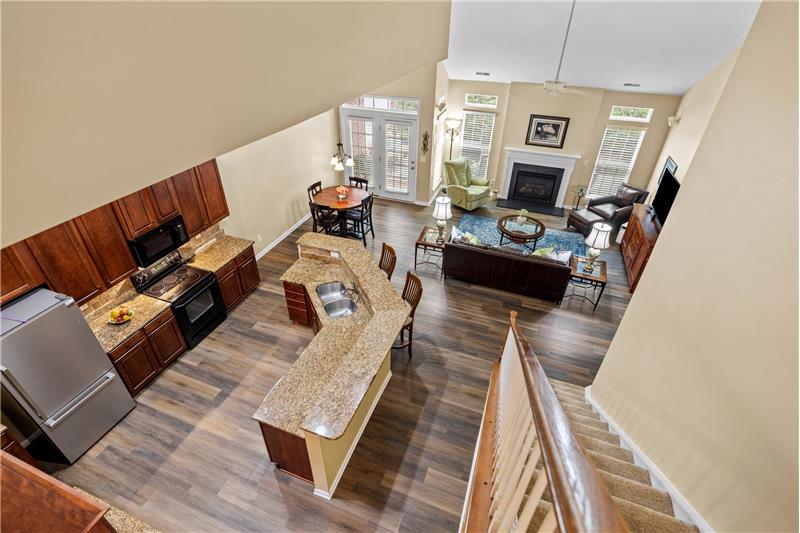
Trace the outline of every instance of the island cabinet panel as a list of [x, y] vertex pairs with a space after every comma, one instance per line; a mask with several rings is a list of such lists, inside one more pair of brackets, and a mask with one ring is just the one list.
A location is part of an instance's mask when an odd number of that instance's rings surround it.
[[239, 303], [260, 284], [260, 276], [253, 249], [249, 247], [218, 270], [215, 274], [226, 310], [229, 311]]
[[291, 283], [285, 281], [283, 282], [286, 300], [288, 314], [290, 319], [295, 323], [308, 326], [311, 323], [309, 313], [305, 289], [302, 285]]
[[124, 383], [132, 395], [141, 391], [160, 372], [161, 367], [145, 334], [139, 330], [134, 336], [109, 354]]
[[229, 215], [229, 211], [217, 165], [216, 160], [211, 160], [195, 167], [197, 178], [199, 182], [207, 217], [207, 224], [210, 226], [220, 221]]
[[186, 343], [171, 309], [167, 309], [143, 328], [154, 354], [162, 369], [167, 367], [171, 363], [186, 350]]
[[51, 289], [72, 296], [79, 305], [100, 294], [105, 288], [105, 284], [97, 269], [74, 221], [68, 221], [29, 238], [25, 241], [42, 270]]
[[115, 210], [122, 225], [126, 238], [131, 239], [139, 236], [155, 228], [158, 224], [158, 219], [156, 215], [151, 197], [147, 189], [143, 189], [116, 200], [113, 204]]
[[23, 242], [18, 243], [4, 248], [0, 251], [0, 304], [11, 300], [47, 282], [45, 276], [27, 244]]
[[159, 224], [179, 214], [178, 202], [173, 183], [170, 179], [167, 179], [152, 185], [149, 190], [153, 203], [154, 212]]
[[117, 222], [117, 218], [111, 205], [107, 204], [75, 219], [76, 224], [86, 245], [105, 284], [110, 287], [123, 280], [138, 270], [123, 232]]
[[187, 231], [190, 236], [194, 236], [204, 230], [209, 226], [209, 221], [195, 169], [193, 168], [180, 173], [171, 178], [178, 202], [179, 209], [183, 217]]
[[267, 424], [259, 423], [270, 460], [280, 469], [295, 476], [310, 482], [314, 482], [310, 460], [304, 439], [298, 436]]

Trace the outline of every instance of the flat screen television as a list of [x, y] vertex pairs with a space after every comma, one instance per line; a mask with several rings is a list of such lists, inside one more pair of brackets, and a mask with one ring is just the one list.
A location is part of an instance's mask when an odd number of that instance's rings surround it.
[[669, 168], [665, 167], [662, 173], [660, 183], [651, 205], [655, 212], [656, 216], [661, 224], [664, 224], [680, 187], [679, 183]]

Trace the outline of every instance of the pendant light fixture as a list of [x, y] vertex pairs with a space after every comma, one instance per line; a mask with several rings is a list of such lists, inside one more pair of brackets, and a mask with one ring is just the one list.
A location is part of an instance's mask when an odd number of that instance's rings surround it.
[[576, 3], [576, 0], [573, 0], [563, 43], [555, 79], [545, 81], [543, 87], [544, 89], [548, 91], [550, 95], [555, 96], [560, 93], [565, 93], [567, 88], [566, 83], [559, 79], [567, 42], [570, 30]]
[[[330, 163], [333, 167], [335, 171], [342, 171], [345, 167], [354, 167], [354, 162], [352, 157], [344, 152], [343, 145], [341, 142], [341, 138], [339, 137], [336, 151], [331, 158]], [[337, 128], [340, 132], [341, 119], [340, 121], [339, 106], [336, 107], [337, 121]]]

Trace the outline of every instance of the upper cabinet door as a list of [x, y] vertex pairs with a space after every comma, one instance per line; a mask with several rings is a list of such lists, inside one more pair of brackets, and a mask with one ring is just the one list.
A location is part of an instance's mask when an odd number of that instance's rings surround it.
[[106, 285], [110, 287], [123, 280], [138, 270], [130, 251], [126, 238], [118, 224], [114, 211], [110, 203], [74, 219], [76, 224]]
[[29, 238], [25, 241], [28, 245], [33, 255], [43, 271], [48, 283], [53, 290], [72, 296], [79, 305], [87, 301], [100, 293], [105, 289], [105, 285], [91, 258], [90, 254], [83, 241], [74, 221], [69, 221]]
[[154, 228], [158, 225], [158, 220], [155, 213], [150, 196], [147, 189], [144, 189], [128, 195], [114, 202], [114, 207], [123, 226], [125, 236], [129, 239], [139, 236]]
[[153, 201], [153, 205], [158, 222], [160, 224], [178, 214], [179, 212], [178, 202], [173, 183], [171, 179], [166, 179], [151, 186], [149, 190]]
[[217, 165], [215, 158], [196, 167], [197, 174], [205, 205], [209, 225], [215, 224], [229, 215], [229, 211]]
[[20, 242], [0, 250], [0, 304], [17, 297], [46, 282], [44, 275], [26, 243]]
[[186, 228], [190, 236], [194, 236], [208, 227], [208, 218], [198, 180], [194, 169], [190, 169], [176, 175], [171, 178], [177, 198], [180, 211], [183, 217]]

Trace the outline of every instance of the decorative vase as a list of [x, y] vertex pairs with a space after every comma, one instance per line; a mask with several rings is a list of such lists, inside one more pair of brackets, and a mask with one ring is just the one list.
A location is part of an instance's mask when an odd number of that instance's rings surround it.
[[528, 217], [522, 216], [517, 216], [516, 219], [517, 223], [522, 224], [526, 222], [527, 218]]
[[340, 201], [342, 201], [346, 198], [346, 194], [338, 193], [337, 196]]

